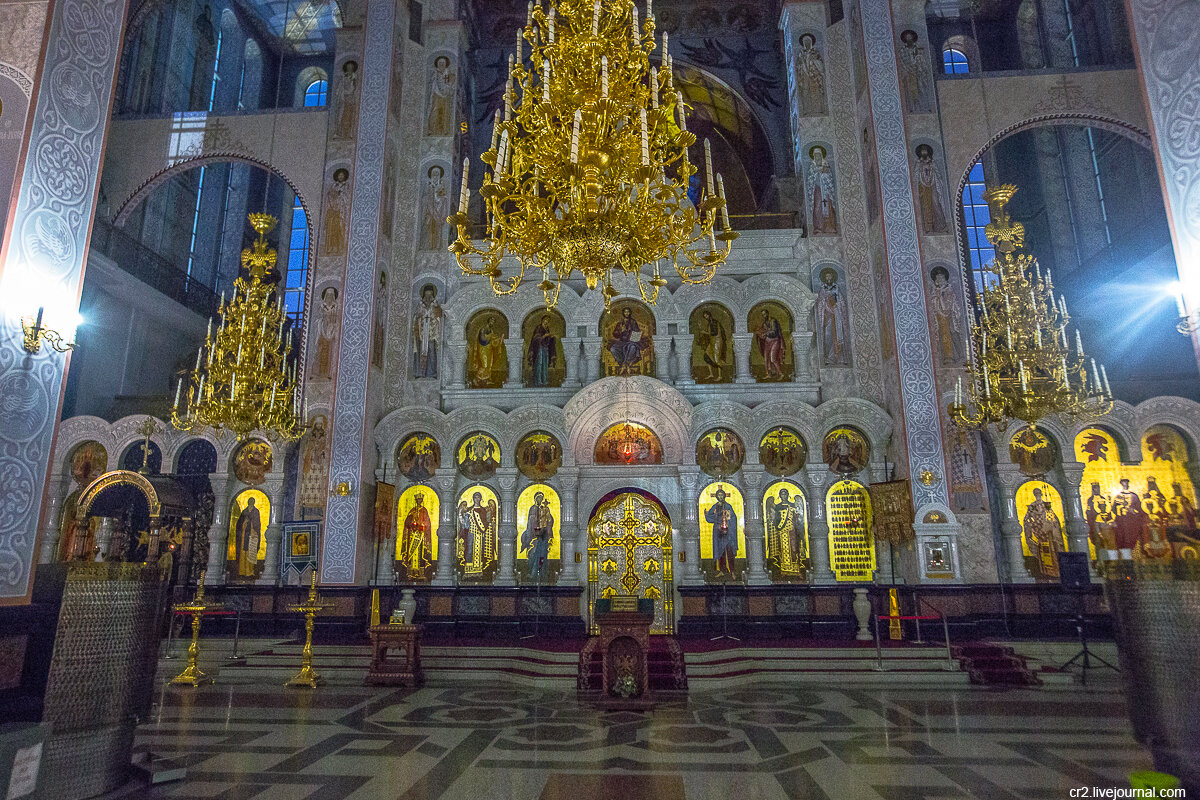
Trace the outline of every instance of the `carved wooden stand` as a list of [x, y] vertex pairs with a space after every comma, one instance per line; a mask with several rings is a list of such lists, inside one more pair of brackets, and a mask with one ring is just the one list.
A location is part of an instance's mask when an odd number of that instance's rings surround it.
[[[596, 613], [595, 620], [599, 633], [588, 640], [580, 654], [580, 690], [586, 690], [588, 681], [587, 672], [590, 668], [593, 653], [600, 652], [603, 666], [601, 691], [595, 702], [602, 709], [646, 710], [654, 707], [654, 700], [650, 689], [648, 660], [650, 627], [653, 622], [653, 614], [645, 614], [634, 611]], [[629, 697], [620, 696], [622, 678], [632, 677], [637, 691]]]
[[372, 648], [372, 660], [365, 681], [368, 685], [420, 686], [423, 682], [420, 653], [421, 625], [380, 624], [371, 626], [369, 630]]

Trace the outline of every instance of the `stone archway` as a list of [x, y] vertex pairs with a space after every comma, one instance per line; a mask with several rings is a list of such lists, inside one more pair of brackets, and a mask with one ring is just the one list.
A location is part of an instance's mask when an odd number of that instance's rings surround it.
[[669, 515], [660, 500], [651, 493], [635, 488], [622, 488], [609, 493], [592, 508], [588, 523], [588, 620], [590, 629], [594, 628], [596, 601], [621, 595], [653, 600], [654, 620], [651, 627], [651, 634], [669, 634], [674, 632], [674, 598], [672, 533]]

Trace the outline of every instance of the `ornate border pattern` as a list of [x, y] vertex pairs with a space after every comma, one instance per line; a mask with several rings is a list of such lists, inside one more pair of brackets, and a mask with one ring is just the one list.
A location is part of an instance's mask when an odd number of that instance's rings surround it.
[[927, 469], [933, 471], [937, 479], [929, 485], [913, 480], [914, 505], [919, 508], [934, 503], [949, 505], [941, 427], [926, 304], [910, 172], [890, 9], [887, 0], [862, 0], [862, 18], [871, 107], [873, 113], [882, 197], [882, 209], [897, 342], [897, 356], [909, 473], [914, 479]]
[[0, 61], [0, 75], [7, 77], [17, 84], [21, 89], [27, 98], [32, 98], [33, 83], [30, 77], [16, 67]]
[[[20, 190], [12, 212], [12, 233], [3, 274], [6, 280], [30, 278], [63, 297], [78, 297], [82, 278], [126, 4], [125, 0], [63, 0], [55, 4], [46, 47], [46, 59], [33, 113], [28, 154], [21, 173]], [[64, 358], [53, 351], [30, 357], [21, 347], [18, 320], [4, 316], [0, 348], [0, 430], [0, 599], [22, 599], [27, 593], [35, 558], [36, 530], [64, 372]]]
[[354, 579], [364, 453], [368, 436], [366, 414], [371, 332], [381, 202], [395, 4], [386, 0], [370, 0], [366, 17], [361, 90], [347, 260], [330, 449], [330, 484], [347, 481], [353, 490], [346, 497], [330, 496], [327, 508], [320, 572], [324, 583], [352, 583]]

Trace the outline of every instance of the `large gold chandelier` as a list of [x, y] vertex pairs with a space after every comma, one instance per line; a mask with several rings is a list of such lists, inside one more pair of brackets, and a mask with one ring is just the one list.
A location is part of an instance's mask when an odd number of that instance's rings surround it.
[[[688, 178], [695, 172], [686, 150], [697, 138], [688, 131], [682, 95], [674, 86], [666, 33], [662, 38], [662, 66], [652, 66], [649, 55], [657, 48], [651, 0], [642, 26], [634, 0], [551, 0], [548, 9], [530, 2], [526, 25], [517, 35], [516, 54], [510, 57], [503, 113], [496, 111], [490, 147], [480, 158], [490, 169], [480, 190], [487, 214], [483, 244], [473, 243], [468, 234], [468, 162], [464, 159], [459, 209], [447, 220], [457, 228], [457, 239], [449, 246], [465, 275], [486, 275], [497, 295], [515, 292], [529, 269], [540, 270], [547, 307], [555, 305], [562, 282], [578, 271], [592, 290], [602, 282], [606, 306], [618, 293], [611, 283], [614, 269], [635, 277], [643, 299], [652, 304], [666, 281], [659, 273], [660, 262], [668, 260], [684, 283], [706, 284], [728, 255], [736, 233], [730, 228], [722, 178], [713, 172], [710, 148], [706, 140], [704, 192], [697, 208], [687, 200]], [[506, 277], [502, 261], [514, 257], [516, 265]]]
[[1067, 328], [1070, 318], [1061, 293], [1056, 302], [1050, 269], [1043, 273], [1035, 258], [1023, 252], [1025, 232], [1023, 224], [1012, 220], [1006, 206], [1018, 189], [1010, 184], [985, 191], [991, 219], [984, 232], [998, 254], [986, 270], [998, 278], [976, 296], [979, 315], [972, 329], [972, 360], [966, 397], [961, 377], [956, 385], [955, 400], [949, 409], [953, 422], [962, 427], [980, 427], [994, 423], [1002, 432], [1011, 418], [1021, 420], [1036, 428], [1036, 421], [1057, 413], [1071, 417], [1104, 415], [1112, 409], [1113, 401], [1105, 367], [1085, 355], [1079, 331], [1075, 330], [1073, 354]]
[[[214, 334], [211, 316], [205, 340], [198, 352], [194, 370], [177, 385], [171, 420], [174, 426], [183, 430], [210, 428], [219, 433], [228, 429], [241, 440], [257, 431], [270, 438], [298, 439], [305, 431], [290, 335], [284, 332], [286, 313], [274, 279], [277, 253], [268, 246], [265, 236], [275, 227], [277, 220], [267, 213], [249, 214], [249, 219], [258, 236], [251, 249], [243, 250], [241, 261], [247, 275], [236, 279], [232, 298], [227, 303], [223, 293], [218, 311], [221, 320]], [[181, 406], [185, 381], [188, 385], [185, 406]]]

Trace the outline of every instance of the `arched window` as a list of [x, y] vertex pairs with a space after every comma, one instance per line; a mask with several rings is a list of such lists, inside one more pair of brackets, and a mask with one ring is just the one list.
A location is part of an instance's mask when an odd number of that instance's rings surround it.
[[306, 88], [304, 98], [304, 107], [324, 107], [327, 105], [328, 81], [324, 79], [315, 79]]
[[303, 322], [307, 276], [309, 237], [306, 213], [298, 198], [294, 198], [288, 247], [288, 256], [284, 278], [284, 301], [287, 314], [292, 321], [293, 330], [300, 330]]
[[943, 60], [944, 72], [947, 74], [964, 74], [970, 72], [967, 56], [961, 51], [952, 47], [948, 47], [943, 52]]

